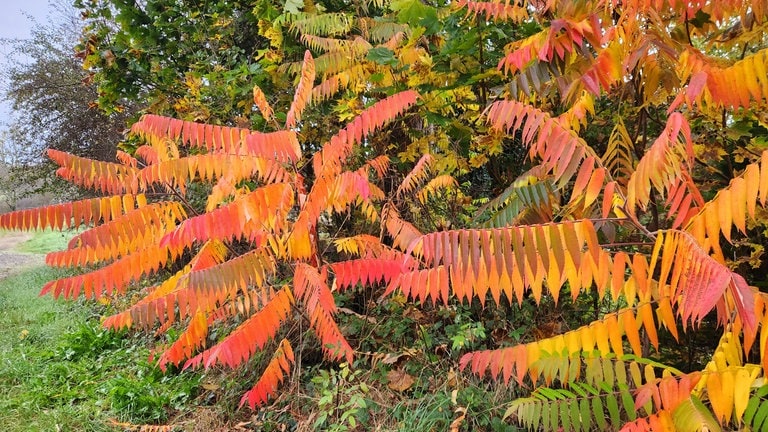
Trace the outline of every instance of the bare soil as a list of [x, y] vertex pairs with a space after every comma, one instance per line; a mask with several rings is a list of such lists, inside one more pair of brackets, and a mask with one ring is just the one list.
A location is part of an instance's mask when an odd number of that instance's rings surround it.
[[28, 267], [44, 264], [44, 255], [21, 253], [14, 250], [18, 245], [28, 240], [32, 237], [32, 233], [20, 232], [9, 232], [0, 234], [0, 279]]

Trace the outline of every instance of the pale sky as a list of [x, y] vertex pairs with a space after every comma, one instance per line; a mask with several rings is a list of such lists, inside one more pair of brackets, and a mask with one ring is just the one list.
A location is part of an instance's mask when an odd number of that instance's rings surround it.
[[[25, 0], [21, 1], [11, 0], [0, 0], [0, 39], [25, 39], [30, 37], [30, 31], [34, 23], [29, 17], [32, 17], [40, 23], [45, 23], [52, 10], [49, 6], [49, 0]], [[0, 97], [0, 124], [4, 122], [10, 109], [6, 101]], [[0, 55], [6, 56], [7, 54], [5, 47], [0, 46]], [[0, 59], [0, 68], [4, 67], [2, 59]]]
[[0, 0], [0, 38], [28, 38], [30, 34], [30, 29], [32, 24], [26, 15], [30, 15], [41, 22], [45, 22], [46, 18], [49, 13], [48, 0], [25, 0], [21, 1], [11, 0]]

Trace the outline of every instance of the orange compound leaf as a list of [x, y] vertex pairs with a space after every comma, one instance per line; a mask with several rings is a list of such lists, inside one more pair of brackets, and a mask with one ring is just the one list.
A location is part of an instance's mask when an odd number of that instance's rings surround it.
[[363, 166], [372, 168], [376, 175], [379, 179], [383, 179], [389, 169], [390, 165], [390, 160], [388, 156], [384, 155], [369, 159]]
[[536, 366], [537, 362], [543, 355], [550, 356], [578, 357], [582, 352], [591, 353], [596, 350], [599, 358], [607, 358], [613, 356], [621, 357], [623, 353], [622, 341], [631, 322], [639, 327], [631, 329], [637, 335], [641, 329], [640, 324], [649, 329], [640, 319], [624, 320], [625, 315], [633, 315], [633, 310], [627, 308], [605, 315], [602, 319], [568, 332], [528, 343], [505, 348], [472, 352], [463, 356], [459, 362], [462, 370], [469, 366], [472, 373], [481, 377], [490, 372], [491, 378], [496, 379], [501, 375], [506, 385], [513, 376], [520, 385], [527, 375], [535, 382], [542, 378], [552, 380], [552, 372]]
[[58, 230], [92, 224], [96, 225], [112, 221], [137, 208], [146, 205], [146, 198], [141, 195], [121, 195], [83, 200], [37, 208], [16, 211], [0, 215], [0, 228], [6, 229], [25, 230], [53, 228]]
[[208, 322], [209, 326], [217, 322], [229, 321], [236, 317], [248, 317], [268, 303], [275, 293], [272, 287], [263, 287], [248, 290], [243, 292], [236, 298], [230, 299], [218, 308], [208, 313]]
[[343, 359], [351, 365], [354, 360], [354, 351], [351, 347], [339, 328], [337, 323], [329, 311], [322, 307], [317, 307], [313, 310], [308, 312], [312, 328], [319, 340], [326, 358], [336, 361]]
[[758, 203], [764, 207], [768, 196], [768, 151], [763, 151], [759, 163], [749, 164], [740, 176], [732, 180], [729, 186], [723, 189], [711, 200], [702, 206], [696, 209], [694, 214], [686, 220], [685, 230], [693, 235], [697, 242], [719, 259], [723, 259], [722, 252], [719, 245], [721, 233], [728, 240], [734, 224], [740, 232], [747, 233], [744, 229], [747, 220], [755, 220], [756, 214], [756, 207]]
[[313, 155], [313, 168], [317, 177], [328, 176], [341, 172], [343, 163], [349, 156], [352, 149], [356, 143], [361, 143], [364, 138], [383, 127], [414, 105], [420, 96], [416, 91], [410, 90], [392, 95], [376, 103], [364, 111], [323, 145], [322, 149]]
[[294, 355], [290, 343], [285, 339], [283, 339], [274, 354], [272, 359], [259, 380], [250, 391], [243, 395], [240, 402], [240, 408], [247, 402], [250, 408], [253, 409], [266, 403], [269, 398], [274, 395], [278, 387], [290, 372], [290, 368], [294, 361]]
[[[270, 133], [255, 132], [248, 129], [213, 125], [179, 120], [173, 118], [154, 115], [144, 115], [141, 120], [133, 125], [132, 132], [154, 145], [163, 144], [163, 140], [180, 140], [184, 144], [197, 148], [203, 148], [212, 153], [219, 154], [239, 155], [243, 156], [248, 155], [285, 162], [297, 161], [300, 157], [301, 153], [295, 131], [278, 131]], [[148, 157], [147, 163], [157, 163], [159, 159], [156, 150], [148, 145]], [[142, 157], [147, 157], [143, 152]]]
[[169, 248], [175, 254], [181, 254], [184, 249], [199, 241], [214, 239], [225, 241], [242, 238], [250, 238], [252, 233], [264, 230], [275, 232], [282, 230], [286, 216], [293, 206], [293, 192], [290, 186], [285, 184], [275, 184], [259, 188], [237, 200], [210, 212], [190, 218], [181, 223], [175, 230], [169, 233], [161, 239], [160, 244]]
[[416, 261], [406, 255], [399, 256], [394, 256], [390, 257], [370, 258], [364, 258], [351, 260], [330, 264], [330, 267], [335, 276], [335, 288], [341, 291], [348, 289], [353, 288], [358, 284], [365, 286], [375, 285], [381, 283], [388, 284], [405, 272], [413, 270], [417, 265]]
[[151, 246], [121, 258], [97, 270], [80, 275], [60, 279], [49, 282], [42, 288], [40, 296], [52, 292], [55, 299], [62, 295], [66, 298], [77, 298], [81, 293], [87, 298], [99, 298], [105, 295], [121, 294], [131, 282], [137, 282], [142, 277], [156, 272], [167, 265], [171, 261], [168, 247]]
[[732, 280], [729, 286], [729, 291], [733, 299], [738, 316], [742, 323], [745, 342], [745, 353], [749, 350], [757, 334], [759, 320], [755, 310], [756, 301], [755, 297], [759, 294], [758, 290], [748, 285], [745, 279], [740, 274], [732, 273]]
[[475, 16], [479, 15], [483, 16], [486, 20], [503, 21], [509, 21], [517, 23], [521, 23], [529, 18], [528, 10], [525, 7], [500, 1], [485, 2], [473, 1], [462, 1], [457, 4], [457, 7], [467, 7], [467, 15]]
[[410, 223], [402, 219], [394, 206], [386, 205], [382, 211], [382, 218], [387, 232], [393, 239], [393, 246], [402, 250], [411, 250], [412, 246], [414, 252], [419, 252], [418, 240], [423, 234], [414, 226]]
[[[681, 113], [672, 113], [668, 119], [665, 129], [648, 150], [638, 164], [627, 185], [626, 209], [634, 215], [636, 207], [645, 210], [650, 201], [650, 192], [652, 187], [667, 196], [667, 201], [675, 210], [688, 212], [691, 204], [689, 199], [687, 207], [681, 205], [686, 195], [691, 195], [693, 203], [697, 206], [702, 206], [704, 201], [699, 191], [690, 179], [690, 173], [693, 166], [693, 151], [690, 127]], [[673, 213], [668, 213], [669, 218], [678, 217]]]
[[463, 370], [469, 365], [472, 373], [478, 376], [484, 376], [488, 370], [492, 378], [497, 379], [501, 375], [505, 384], [509, 383], [510, 378], [514, 377], [519, 384], [522, 384], [528, 369], [528, 351], [525, 345], [517, 345], [517, 346], [495, 350], [478, 351], [465, 354], [460, 360], [460, 369]]
[[244, 139], [251, 131], [247, 129], [237, 128], [185, 121], [169, 117], [148, 114], [132, 125], [131, 132], [153, 144], [160, 140], [169, 139], [174, 141], [179, 140], [183, 143], [193, 147], [204, 148], [210, 151], [238, 154], [243, 145]]
[[[169, 312], [167, 299], [163, 297], [176, 290], [179, 289], [179, 282], [184, 274], [189, 271], [189, 265], [186, 268], [178, 272], [164, 281], [160, 284], [150, 289], [150, 294], [138, 301], [128, 309], [116, 314], [105, 318], [101, 325], [105, 328], [118, 330], [124, 328], [130, 328], [136, 326], [141, 327], [146, 330], [150, 329], [158, 319], [164, 325], [170, 325], [176, 321], [175, 305], [172, 305]], [[160, 302], [155, 301], [162, 298]]]
[[[663, 279], [659, 280], [659, 284], [667, 285], [673, 294], [672, 299], [677, 299], [678, 311], [682, 318], [684, 326], [690, 319], [691, 325], [696, 325], [712, 310], [721, 299], [732, 282], [733, 274], [728, 268], [711, 257], [704, 251], [690, 234], [680, 231], [661, 231], [657, 238], [657, 245], [663, 245], [663, 248], [654, 248], [656, 252], [650, 261], [655, 262], [660, 249], [662, 266], [661, 271]], [[668, 282], [665, 275], [669, 275]]]
[[499, 62], [498, 69], [509, 75], [525, 68], [534, 60], [545, 61], [550, 61], [556, 58], [561, 59], [565, 58], [566, 53], [571, 53], [583, 46], [586, 40], [593, 46], [601, 46], [602, 29], [597, 14], [593, 14], [580, 21], [573, 21], [562, 18], [550, 21], [551, 26], [542, 31], [512, 45], [510, 52]]
[[[490, 229], [451, 230], [426, 234], [411, 241], [410, 249], [422, 251], [415, 254], [422, 257], [425, 267], [434, 268], [443, 265], [450, 276], [450, 287], [460, 301], [466, 300], [471, 301], [476, 295], [481, 302], [485, 301], [486, 293], [490, 292], [494, 301], [499, 303], [503, 293], [510, 302], [514, 299], [521, 302], [526, 291], [531, 290], [536, 301], [540, 300], [542, 284], [545, 280], [550, 292], [555, 298], [566, 281], [571, 284], [571, 289], [579, 291], [591, 288], [599, 264], [611, 258], [598, 246], [593, 226], [587, 221]], [[423, 290], [427, 287], [421, 279], [425, 276], [403, 276], [397, 286], [414, 298], [426, 298], [431, 295]], [[441, 276], [435, 272], [429, 282], [443, 284]], [[601, 286], [609, 282], [600, 280]]]
[[188, 183], [197, 179], [213, 182], [227, 175], [235, 183], [243, 180], [256, 178], [266, 183], [281, 183], [289, 180], [291, 176], [280, 164], [272, 160], [261, 157], [217, 154], [209, 154], [207, 155], [198, 155], [165, 161], [150, 165], [140, 171], [137, 175], [137, 180], [140, 188], [144, 190], [155, 184], [164, 184], [173, 188], [177, 187], [184, 191]]
[[165, 234], [176, 227], [177, 222], [187, 218], [184, 209], [178, 202], [164, 202], [150, 204], [128, 212], [111, 221], [93, 228], [73, 237], [69, 243], [69, 249], [63, 251], [53, 252], [46, 255], [46, 263], [51, 266], [66, 267], [84, 266], [90, 264], [96, 264], [103, 261], [110, 261], [148, 247], [156, 242]]
[[684, 101], [690, 108], [697, 104], [715, 108], [726, 108], [730, 109], [749, 108], [752, 103], [758, 106], [764, 106], [768, 97], [768, 88], [765, 84], [765, 79], [768, 62], [768, 50], [764, 49], [742, 59], [727, 67], [717, 67], [715, 61], [693, 47], [688, 47], [680, 56], [679, 60], [682, 80], [686, 81], [690, 77], [688, 84], [671, 105], [669, 110], [674, 110]]
[[253, 99], [254, 103], [258, 108], [261, 114], [265, 121], [269, 122], [273, 117], [273, 110], [268, 102], [264, 93], [259, 87], [255, 85], [253, 89]]
[[125, 311], [105, 318], [102, 324], [105, 328], [118, 329], [133, 326], [134, 323], [142, 327], [146, 330], [153, 326], [157, 319], [164, 325], [169, 325], [175, 322], [176, 312], [176, 305], [174, 301], [167, 299], [151, 304], [155, 300], [161, 299], [169, 294], [186, 287], [184, 276], [191, 271], [199, 271], [222, 263], [226, 258], [227, 250], [221, 242], [210, 241], [203, 245], [197, 253], [185, 267], [158, 285], [149, 289], [147, 295]]
[[625, 423], [620, 430], [620, 432], [673, 432], [677, 430], [674, 423], [671, 413], [667, 411], [659, 411], [647, 417], [641, 418], [631, 422]]
[[691, 373], [680, 376], [669, 376], [662, 378], [657, 378], [638, 387], [635, 402], [635, 407], [640, 408], [652, 399], [657, 411], [674, 411], [680, 403], [691, 397], [691, 394], [696, 387], [702, 377], [702, 372], [695, 371]]
[[181, 314], [193, 313], [196, 308], [200, 308], [207, 312], [213, 310], [228, 299], [233, 299], [242, 294], [247, 293], [249, 287], [264, 287], [266, 279], [276, 271], [276, 264], [272, 258], [265, 256], [264, 251], [257, 249], [224, 262], [207, 268], [191, 272], [187, 277], [185, 295], [177, 294], [178, 308]]
[[396, 195], [399, 199], [404, 194], [412, 192], [417, 187], [423, 183], [429, 175], [429, 171], [432, 164], [435, 160], [431, 154], [425, 153], [419, 160], [414, 167], [406, 176], [401, 183], [396, 192]]
[[206, 316], [202, 311], [198, 311], [192, 318], [184, 331], [174, 343], [166, 350], [163, 353], [158, 361], [158, 366], [165, 372], [168, 363], [176, 365], [189, 358], [197, 350], [205, 346], [206, 340], [208, 333], [208, 326]]
[[313, 267], [303, 263], [298, 263], [294, 275], [294, 289], [297, 297], [301, 299], [310, 319], [310, 324], [321, 343], [325, 354], [329, 359], [338, 360], [344, 357], [348, 363], [352, 364], [354, 352], [349, 344], [342, 334], [333, 316], [337, 309], [333, 295], [326, 283], [327, 277], [325, 270], [319, 272]]
[[322, 307], [331, 314], [336, 313], [336, 306], [334, 298], [327, 284], [327, 274], [324, 268], [320, 273], [313, 267], [304, 263], [297, 263], [294, 274], [294, 292], [298, 299], [304, 302], [307, 309], [311, 311], [318, 307]]
[[306, 256], [304, 248], [309, 246], [296, 243], [304, 240], [309, 233], [304, 230], [311, 230], [316, 224], [321, 214], [326, 211], [339, 213], [347, 210], [350, 205], [355, 204], [365, 205], [371, 199], [382, 199], [384, 194], [369, 181], [367, 173], [347, 171], [332, 177], [322, 177], [316, 180], [312, 187], [296, 220], [290, 242], [290, 249], [297, 253], [290, 255], [298, 259]]
[[[548, 172], [552, 172], [560, 186], [564, 186], [573, 176], [581, 166], [581, 172], [584, 172], [587, 158], [591, 157], [596, 164], [599, 159], [594, 152], [578, 134], [565, 126], [556, 118], [532, 106], [516, 101], [496, 101], [486, 111], [487, 119], [491, 126], [498, 131], [503, 131], [507, 133], [522, 132], [522, 142], [529, 147], [529, 156], [532, 160], [538, 157], [542, 160], [541, 164], [545, 170], [537, 175], [541, 177]], [[590, 171], [581, 175], [591, 175]], [[558, 145], [549, 145], [556, 142]]]
[[137, 168], [138, 160], [129, 154], [121, 150], [117, 150], [116, 155], [116, 159], [122, 164], [129, 167], [133, 168]]
[[144, 161], [145, 165], [150, 165], [155, 164], [160, 162], [159, 156], [156, 150], [152, 146], [146, 145], [142, 145], [135, 150], [135, 155], [139, 157]]
[[[422, 270], [415, 270], [401, 273], [392, 279], [383, 295], [388, 295], [396, 290], [400, 289], [406, 297], [417, 299], [423, 304], [430, 298], [435, 305], [441, 301], [447, 306], [449, 298], [449, 286], [450, 276], [444, 266], [437, 266], [439, 267]], [[484, 301], [481, 296], [481, 303]]]
[[47, 154], [53, 161], [61, 167], [57, 171], [58, 176], [73, 184], [104, 193], [113, 194], [137, 193], [139, 186], [135, 180], [138, 169], [116, 163], [97, 161], [90, 159], [78, 157], [67, 153], [52, 149], [48, 149]]
[[295, 128], [300, 120], [303, 112], [310, 100], [315, 78], [315, 62], [309, 50], [304, 53], [304, 58], [301, 70], [301, 76], [295, 92], [292, 104], [286, 116], [286, 122], [285, 127], [288, 129]]
[[285, 287], [274, 295], [264, 307], [255, 313], [217, 344], [209, 349], [199, 354], [185, 363], [184, 368], [203, 366], [207, 368], [218, 364], [234, 368], [245, 362], [258, 350], [262, 350], [269, 340], [273, 338], [288, 315], [292, 308], [294, 300], [289, 288]]
[[249, 155], [262, 157], [268, 159], [272, 159], [279, 162], [294, 163], [299, 161], [302, 156], [302, 151], [296, 133], [291, 130], [286, 130], [269, 133], [252, 133], [247, 136], [245, 142], [245, 152]]
[[276, 270], [274, 262], [256, 250], [224, 262], [224, 254], [217, 251], [220, 244], [209, 242], [201, 250], [189, 266], [164, 282], [127, 310], [105, 320], [104, 326], [121, 328], [135, 324], [149, 329], [158, 321], [164, 325], [169, 322], [174, 322], [178, 313], [181, 320], [200, 310], [207, 313], [218, 308], [228, 300], [232, 300], [247, 292], [249, 286], [263, 287], [265, 279]]

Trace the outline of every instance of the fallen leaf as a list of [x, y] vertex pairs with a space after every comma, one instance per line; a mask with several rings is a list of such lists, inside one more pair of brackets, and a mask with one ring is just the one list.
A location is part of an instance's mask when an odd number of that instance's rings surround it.
[[391, 370], [387, 375], [388, 383], [388, 387], [393, 390], [400, 392], [407, 390], [415, 383], [414, 377], [403, 371], [399, 370]]
[[466, 416], [466, 411], [467, 411], [465, 407], [459, 407], [453, 412], [459, 415], [450, 425], [450, 432], [458, 432], [460, 427], [464, 421]]

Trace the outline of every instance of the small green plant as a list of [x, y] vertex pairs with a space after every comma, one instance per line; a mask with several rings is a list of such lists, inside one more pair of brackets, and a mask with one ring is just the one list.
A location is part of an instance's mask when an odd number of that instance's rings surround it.
[[318, 416], [314, 423], [314, 429], [334, 432], [341, 432], [353, 430], [360, 424], [364, 424], [368, 416], [369, 403], [366, 398], [370, 388], [360, 378], [361, 370], [352, 371], [347, 363], [342, 363], [338, 370], [320, 370], [311, 381], [315, 386], [318, 397]]
[[484, 340], [486, 336], [485, 328], [482, 322], [471, 322], [467, 323], [446, 326], [452, 344], [451, 349], [455, 351], [461, 349], [474, 347], [476, 342]]

